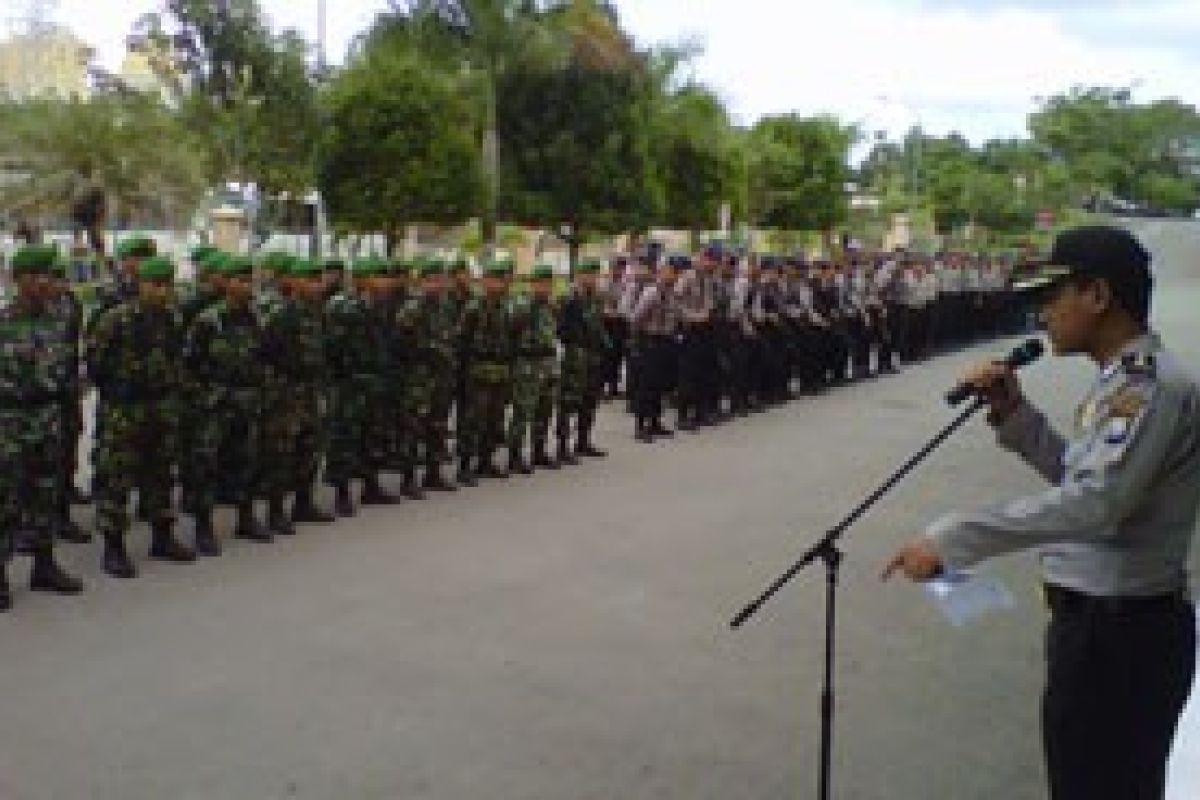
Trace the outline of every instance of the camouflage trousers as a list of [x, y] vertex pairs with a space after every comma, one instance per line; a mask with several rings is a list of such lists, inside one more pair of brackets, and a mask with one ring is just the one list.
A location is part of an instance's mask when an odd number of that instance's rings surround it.
[[169, 409], [152, 409], [140, 403], [114, 403], [101, 400], [97, 408], [94, 491], [98, 532], [107, 535], [124, 535], [130, 527], [129, 503], [132, 492], [137, 489], [139, 496], [139, 507], [147, 519], [153, 522], [171, 519], [172, 465], [176, 450], [176, 425]]
[[465, 417], [460, 424], [459, 439], [459, 453], [461, 457], [486, 457], [504, 444], [506, 439], [505, 418], [511, 391], [509, 368], [504, 364], [478, 363], [472, 365], [467, 377], [466, 394], [467, 407]]
[[528, 440], [534, 448], [546, 444], [555, 405], [558, 377], [556, 356], [541, 358], [521, 358], [514, 363], [512, 385], [512, 412], [508, 428], [508, 446], [512, 452], [521, 452]]
[[556, 434], [560, 440], [570, 437], [573, 418], [578, 432], [585, 432], [590, 430], [594, 422], [596, 411], [603, 389], [605, 374], [605, 354], [593, 353], [577, 347], [567, 347], [564, 353], [562, 364], [562, 375], [558, 398]]
[[33, 537], [31, 543], [36, 548], [50, 546], [58, 505], [60, 454], [58, 439], [61, 423], [56, 409], [23, 409], [0, 410], [0, 563], [7, 561], [13, 550], [15, 533], [19, 531]]
[[365, 474], [366, 466], [364, 455], [370, 410], [369, 399], [372, 381], [365, 379], [352, 379], [334, 383], [329, 392], [328, 425], [328, 446], [325, 471], [325, 483], [335, 486], [348, 482]]
[[261, 492], [269, 498], [283, 495], [293, 491], [299, 485], [298, 480], [301, 473], [301, 436], [306, 418], [316, 411], [314, 404], [315, 395], [300, 385], [282, 382], [269, 388], [265, 395], [264, 406], [266, 410], [261, 426]]
[[444, 368], [434, 368], [431, 373], [429, 411], [420, 422], [423, 447], [423, 460], [426, 468], [433, 468], [441, 457], [447, 450], [449, 434], [449, 420], [456, 393], [456, 377], [452, 368], [448, 365]]
[[393, 400], [393, 443], [391, 463], [392, 468], [401, 472], [409, 472], [419, 464], [424, 454], [425, 446], [425, 424], [431, 415], [432, 401], [432, 372], [425, 364], [410, 364], [402, 380], [396, 382]]
[[262, 396], [258, 389], [227, 388], [212, 395], [200, 405], [201, 413], [196, 421], [196, 428], [191, 432], [193, 449], [183, 457], [192, 461], [189, 471], [193, 484], [187, 492], [194, 513], [206, 514], [218, 505], [240, 506], [253, 501], [260, 489], [262, 433]]

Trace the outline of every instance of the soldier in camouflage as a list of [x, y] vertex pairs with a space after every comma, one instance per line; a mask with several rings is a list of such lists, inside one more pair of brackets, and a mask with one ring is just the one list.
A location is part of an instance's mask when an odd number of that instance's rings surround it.
[[286, 495], [292, 490], [300, 423], [299, 418], [297, 383], [297, 362], [293, 334], [295, 307], [285, 295], [281, 285], [286, 281], [294, 258], [284, 252], [270, 252], [260, 258], [262, 282], [254, 299], [255, 311], [262, 333], [262, 349], [264, 373], [261, 455], [261, 491], [268, 500], [267, 529], [277, 535], [295, 535], [295, 529], [285, 507]]
[[236, 537], [258, 542], [270, 542], [274, 536], [257, 522], [254, 512], [254, 498], [260, 486], [261, 429], [266, 378], [262, 334], [252, 303], [253, 262], [245, 256], [231, 256], [223, 262], [222, 298], [199, 315], [186, 335], [183, 358], [187, 371], [199, 388], [196, 404], [198, 427], [194, 434], [194, 451], [184, 455], [193, 459], [195, 485], [187, 492], [195, 520], [197, 552], [206, 556], [219, 556], [220, 548], [212, 526], [212, 513], [217, 503], [229, 503], [237, 509]]
[[505, 441], [505, 416], [510, 390], [512, 351], [512, 316], [506, 289], [511, 267], [507, 261], [499, 260], [486, 265], [483, 283], [484, 294], [472, 302], [465, 315], [461, 334], [467, 367], [466, 399], [467, 405], [465, 418], [460, 414], [459, 447], [459, 483], [470, 486], [475, 484], [477, 477], [504, 478], [508, 474], [494, 463], [495, 452]]
[[70, 390], [68, 374], [72, 361], [70, 350], [74, 347], [62, 319], [51, 308], [53, 292], [49, 274], [57, 253], [51, 247], [24, 247], [13, 256], [12, 271], [18, 288], [15, 302], [0, 312], [0, 612], [10, 610], [13, 601], [7, 578], [7, 563], [11, 555], [14, 532], [27, 527], [32, 535], [33, 567], [30, 590], [74, 595], [82, 591], [82, 584], [60, 568], [53, 556], [54, 530], [58, 524], [61, 461], [59, 457], [63, 444], [62, 405]]
[[[560, 465], [548, 455], [549, 428], [554, 411], [559, 375], [557, 325], [552, 299], [554, 271], [549, 265], [536, 265], [530, 275], [530, 293], [514, 302], [514, 322], [516, 333], [513, 369], [512, 412], [508, 433], [509, 471], [529, 475], [534, 467], [556, 469]], [[529, 440], [531, 457], [527, 462], [524, 456], [525, 442]]]
[[105, 541], [103, 568], [112, 577], [127, 579], [137, 576], [124, 544], [130, 525], [128, 506], [132, 490], [138, 489], [139, 505], [152, 526], [151, 558], [180, 563], [192, 562], [196, 555], [174, 538], [171, 506], [172, 464], [176, 456], [182, 381], [180, 369], [180, 330], [170, 299], [175, 267], [166, 258], [154, 257], [143, 260], [139, 265], [137, 298], [122, 302], [99, 315], [86, 339], [86, 361], [97, 390], [96, 503], [97, 526]]
[[298, 258], [292, 260], [288, 274], [282, 281], [281, 287], [289, 309], [282, 332], [291, 354], [288, 364], [291, 391], [288, 406], [293, 416], [295, 442], [291, 449], [294, 459], [290, 467], [290, 487], [294, 495], [292, 522], [325, 524], [333, 522], [334, 518], [316, 506], [314, 498], [314, 489], [326, 445], [323, 406], [327, 371], [324, 335], [323, 290], [320, 266], [311, 260]]
[[[559, 321], [559, 337], [563, 346], [562, 372], [556, 429], [559, 462], [567, 464], [577, 463], [576, 455], [591, 457], [603, 457], [607, 454], [595, 446], [592, 440], [596, 411], [603, 389], [606, 359], [610, 344], [604, 327], [602, 302], [596, 290], [596, 278], [602, 267], [599, 261], [589, 260], [578, 264], [574, 286], [563, 303]], [[573, 419], [575, 423], [576, 447], [573, 455], [569, 443]]]
[[467, 353], [462, 344], [462, 328], [466, 318], [466, 314], [474, 299], [475, 295], [469, 263], [465, 258], [458, 257], [449, 263], [447, 270], [451, 283], [447, 296], [448, 311], [453, 321], [458, 344], [455, 353], [453, 403], [455, 418], [455, 433], [458, 448], [461, 449], [462, 432], [467, 418], [467, 406], [466, 391], [468, 366]]
[[84, 390], [81, 374], [80, 348], [83, 320], [83, 306], [71, 290], [67, 262], [60, 257], [53, 266], [51, 309], [63, 321], [67, 361], [65, 373], [68, 383], [61, 410], [63, 427], [61, 455], [60, 488], [58, 495], [58, 523], [56, 534], [60, 540], [72, 543], [86, 543], [91, 541], [91, 535], [84, 531], [71, 519], [70, 510], [72, 502], [88, 502], [89, 498], [80, 493], [75, 483], [78, 466], [79, 441], [83, 431], [83, 398]]

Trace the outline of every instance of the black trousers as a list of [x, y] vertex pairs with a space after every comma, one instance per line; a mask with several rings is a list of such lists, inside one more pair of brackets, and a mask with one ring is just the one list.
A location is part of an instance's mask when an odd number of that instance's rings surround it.
[[1052, 615], [1047, 635], [1047, 681], [1042, 710], [1043, 742], [1052, 800], [1162, 800], [1167, 764], [1179, 717], [1186, 703], [1195, 672], [1196, 626], [1194, 608], [1182, 598], [1141, 601], [1119, 608], [1063, 590], [1048, 589]]

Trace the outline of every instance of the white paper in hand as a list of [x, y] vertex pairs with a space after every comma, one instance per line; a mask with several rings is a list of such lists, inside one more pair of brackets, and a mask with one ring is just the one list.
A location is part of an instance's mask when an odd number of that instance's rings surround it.
[[1013, 609], [1015, 605], [1014, 596], [999, 580], [969, 572], [948, 572], [924, 583], [922, 588], [950, 623], [956, 626], [962, 626], [989, 612]]

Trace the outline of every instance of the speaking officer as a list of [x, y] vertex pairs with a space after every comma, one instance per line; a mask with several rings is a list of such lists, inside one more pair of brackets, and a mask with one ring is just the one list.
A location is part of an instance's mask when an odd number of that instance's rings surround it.
[[989, 364], [968, 377], [988, 402], [1000, 445], [1018, 453], [1052, 485], [1046, 491], [985, 511], [949, 515], [932, 525], [925, 536], [900, 550], [884, 574], [899, 570], [915, 580], [926, 580], [944, 569], [962, 569], [992, 556], [1039, 546], [1051, 616], [1047, 640], [1048, 676], [1042, 710], [1043, 741], [1052, 800], [1138, 800], [1163, 797], [1167, 758], [1195, 669], [1195, 613], [1187, 594], [1186, 558], [1200, 499], [1200, 389], [1148, 327], [1152, 283], [1148, 254], [1128, 232], [1105, 225], [1067, 231], [1056, 240], [1049, 263], [1057, 274], [1041, 313], [1057, 355], [1087, 355], [1100, 367], [1093, 386], [1077, 413], [1073, 430], [1064, 438], [1024, 398], [1012, 372]]

